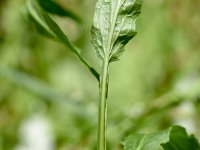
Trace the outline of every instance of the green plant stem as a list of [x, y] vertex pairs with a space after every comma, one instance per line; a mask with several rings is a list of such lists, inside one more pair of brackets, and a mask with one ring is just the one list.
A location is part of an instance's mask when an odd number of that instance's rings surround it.
[[106, 58], [103, 63], [101, 75], [100, 82], [99, 92], [100, 92], [99, 110], [98, 123], [98, 145], [97, 143], [98, 150], [106, 150], [106, 126], [107, 110], [107, 103], [108, 87], [108, 79], [109, 75], [108, 72], [109, 62]]

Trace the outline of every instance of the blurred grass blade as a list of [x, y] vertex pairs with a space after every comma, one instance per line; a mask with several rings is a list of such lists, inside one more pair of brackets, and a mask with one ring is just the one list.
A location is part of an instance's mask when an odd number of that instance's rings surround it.
[[83, 22], [82, 21], [81, 18], [74, 13], [70, 11], [63, 8], [59, 5], [53, 0], [38, 0], [41, 7], [48, 12], [54, 14], [61, 16], [65, 16], [70, 18], [78, 22], [79, 23]]
[[188, 136], [184, 128], [179, 126], [174, 126], [162, 131], [153, 133], [145, 134], [133, 134], [126, 138], [122, 143], [124, 146], [124, 150], [190, 150], [188, 149], [195, 150], [200, 150], [200, 148], [199, 144], [195, 138], [193, 137], [195, 136]]
[[57, 93], [51, 88], [42, 81], [37, 78], [33, 77], [30, 75], [20, 72], [16, 70], [0, 66], [0, 76], [1, 76], [8, 79], [10, 81], [11, 81], [17, 85], [25, 89], [27, 89], [35, 94], [40, 96], [44, 98], [45, 99], [54, 101], [57, 100], [62, 101], [66, 101], [66, 98]]
[[68, 38], [60, 28], [50, 17], [40, 6], [37, 0], [28, 0], [27, 5], [28, 11], [31, 17], [37, 25], [37, 28], [39, 28], [41, 32], [43, 29], [46, 36], [48, 33], [48, 37], [50, 36], [59, 41], [60, 41], [66, 45], [79, 59], [89, 70], [96, 78], [99, 82], [99, 75], [97, 71], [82, 57], [80, 53], [81, 51], [78, 47], [74, 46], [69, 40]]
[[57, 92], [51, 87], [45, 83], [41, 80], [28, 74], [24, 73], [12, 68], [8, 68], [6, 67], [0, 66], [0, 77], [1, 77], [6, 79], [17, 86], [22, 88], [27, 91], [32, 93], [42, 98], [42, 100], [48, 101], [55, 104], [60, 107], [62, 106], [66, 108], [68, 110], [74, 113], [72, 114], [75, 115], [82, 116], [82, 118], [92, 118], [93, 116], [86, 111], [87, 108], [85, 104], [83, 103], [77, 102], [72, 99], [74, 98], [64, 96], [58, 92]]

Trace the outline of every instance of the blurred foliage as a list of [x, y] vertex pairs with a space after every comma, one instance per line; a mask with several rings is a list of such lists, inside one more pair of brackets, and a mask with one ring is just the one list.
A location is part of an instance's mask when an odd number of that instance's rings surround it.
[[[137, 22], [138, 30], [138, 34], [134, 40], [127, 46], [127, 50], [122, 57], [120, 62], [113, 63], [110, 75], [109, 99], [108, 104], [108, 149], [121, 149], [120, 141], [130, 132], [147, 132], [164, 129], [173, 124], [179, 124], [185, 127], [190, 133], [194, 133], [200, 141], [200, 122], [199, 118], [200, 112], [200, 65], [199, 61], [200, 53], [200, 4], [199, 0], [170, 0], [166, 1], [162, 0], [144, 0], [144, 4], [142, 9], [142, 13]], [[16, 150], [18, 145], [23, 142], [21, 135], [21, 130], [27, 119], [33, 116], [44, 116], [50, 127], [52, 134], [53, 149], [60, 150], [88, 150], [95, 149], [97, 120], [98, 98], [98, 87], [96, 81], [84, 66], [61, 44], [39, 35], [34, 25], [28, 20], [24, 6], [26, 2], [25, 0], [0, 0], [0, 119], [0, 149], [5, 150]], [[82, 26], [72, 19], [64, 17], [52, 16], [64, 31], [75, 44], [83, 50], [82, 55], [98, 68], [99, 66], [94, 50], [91, 44], [91, 37], [90, 33], [94, 10], [95, 1], [91, 0], [57, 0], [58, 5], [80, 17], [83, 22]]]

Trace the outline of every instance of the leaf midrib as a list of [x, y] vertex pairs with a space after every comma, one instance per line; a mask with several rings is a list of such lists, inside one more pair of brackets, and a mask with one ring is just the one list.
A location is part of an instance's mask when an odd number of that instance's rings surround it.
[[140, 141], [138, 145], [139, 145], [136, 150], [141, 150], [144, 144], [144, 142], [146, 138], [148, 135], [144, 135]]
[[[127, 16], [127, 14], [123, 19], [122, 24], [120, 30], [117, 35], [116, 37], [118, 37], [120, 32], [122, 29], [124, 25], [124, 22]], [[109, 59], [110, 58], [112, 58], [112, 56], [116, 51], [120, 46], [117, 46], [119, 47], [115, 49], [115, 51], [110, 51]]]
[[[111, 28], [109, 36], [108, 44], [106, 50], [107, 53], [106, 53], [105, 57], [108, 58], [109, 58], [109, 57], [111, 50], [111, 44], [114, 31], [116, 22], [117, 20], [118, 13], [121, 6], [121, 4], [120, 6], [121, 0], [118, 0], [117, 8], [114, 15], [113, 14], [114, 18], [112, 23], [111, 21]], [[112, 4], [109, 6], [112, 7]], [[111, 15], [111, 19], [112, 21], [112, 17]], [[109, 9], [112, 10], [112, 8]], [[124, 1], [126, 0], [122, 0]]]

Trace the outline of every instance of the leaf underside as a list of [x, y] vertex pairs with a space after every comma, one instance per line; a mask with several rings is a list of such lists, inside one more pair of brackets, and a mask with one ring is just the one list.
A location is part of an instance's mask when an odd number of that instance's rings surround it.
[[141, 10], [141, 5], [142, 7], [140, 0], [98, 0], [96, 7], [93, 23], [92, 30], [92, 42], [96, 50], [98, 56], [101, 60], [108, 59], [110, 62], [118, 60], [121, 54], [123, 53], [125, 45], [136, 35], [136, 24], [135, 24], [137, 16], [140, 14]]
[[124, 147], [124, 150], [200, 150], [200, 148], [199, 144], [192, 134], [192, 136], [188, 136], [184, 128], [179, 126], [174, 126], [162, 131], [153, 133], [145, 134], [133, 134], [127, 137], [122, 143]]

